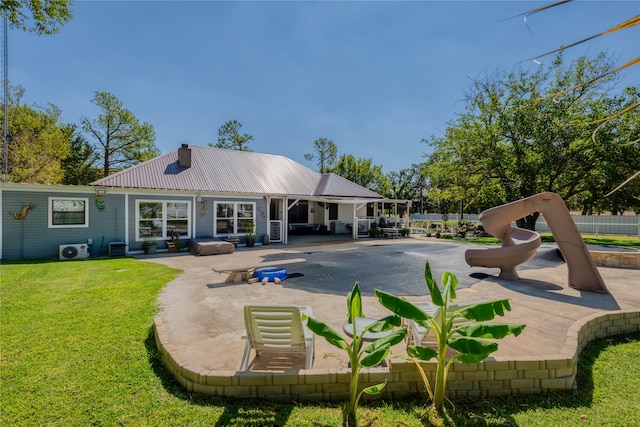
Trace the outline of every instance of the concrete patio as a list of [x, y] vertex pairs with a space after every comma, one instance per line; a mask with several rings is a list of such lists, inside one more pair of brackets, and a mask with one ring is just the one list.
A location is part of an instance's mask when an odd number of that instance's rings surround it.
[[[504, 298], [510, 298], [512, 309], [502, 320], [510, 322], [527, 324], [521, 336], [502, 339], [496, 357], [542, 356], [561, 353], [565, 345], [568, 332], [577, 321], [593, 314], [623, 310], [640, 311], [640, 271], [636, 269], [598, 268], [611, 295], [571, 289], [567, 285], [567, 268], [557, 256], [554, 245], [544, 244], [534, 258], [519, 268], [520, 280], [514, 282], [497, 279], [498, 270], [468, 267], [464, 261], [464, 250], [472, 245], [435, 240], [397, 239], [367, 239], [358, 241], [344, 241], [275, 245], [252, 248], [239, 248], [235, 254], [199, 257], [184, 253], [140, 257], [143, 261], [155, 262], [182, 269], [183, 273], [165, 288], [158, 298], [160, 310], [155, 320], [163, 325], [163, 332], [170, 341], [171, 357], [194, 372], [221, 371], [235, 372], [239, 367], [245, 343], [240, 337], [244, 328], [243, 309], [244, 304], [295, 304], [312, 306], [315, 317], [341, 332], [346, 315], [346, 296], [357, 279], [362, 287], [365, 316], [377, 317], [389, 314], [372, 295], [377, 288], [418, 301], [428, 301], [423, 276], [425, 259], [429, 259], [437, 281], [444, 270], [455, 272], [460, 282], [457, 302]], [[214, 273], [212, 267], [217, 269], [260, 265], [284, 267], [292, 277], [278, 285], [241, 282], [230, 284], [224, 282], [226, 275]], [[346, 367], [346, 354], [317, 337], [313, 369], [338, 369]], [[403, 353], [404, 345], [396, 345], [392, 353]]]

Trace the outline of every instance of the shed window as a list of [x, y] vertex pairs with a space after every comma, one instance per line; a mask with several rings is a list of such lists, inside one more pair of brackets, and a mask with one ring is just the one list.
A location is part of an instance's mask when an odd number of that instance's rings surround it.
[[49, 222], [49, 228], [58, 228], [88, 227], [89, 223], [88, 210], [88, 198], [59, 198], [49, 197], [49, 204], [48, 214]]

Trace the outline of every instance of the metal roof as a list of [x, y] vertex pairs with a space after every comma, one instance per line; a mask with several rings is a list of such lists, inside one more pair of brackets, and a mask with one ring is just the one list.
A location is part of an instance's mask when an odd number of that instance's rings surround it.
[[335, 174], [331, 173], [325, 173], [327, 174], [322, 174], [314, 195], [321, 197], [343, 197], [366, 198], [381, 198], [381, 196], [376, 193]]
[[191, 154], [191, 167], [181, 167], [178, 161], [178, 149], [93, 182], [91, 185], [106, 187], [188, 191], [259, 195], [272, 195], [312, 197], [330, 196], [351, 198], [382, 199], [380, 195], [350, 181], [333, 174], [321, 174], [283, 156], [199, 146], [187, 146]]

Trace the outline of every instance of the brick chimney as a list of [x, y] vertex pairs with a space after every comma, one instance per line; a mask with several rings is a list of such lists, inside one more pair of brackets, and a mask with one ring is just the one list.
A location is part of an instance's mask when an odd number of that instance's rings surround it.
[[188, 145], [189, 144], [182, 144], [181, 148], [178, 149], [178, 163], [179, 167], [186, 168], [190, 168], [191, 166], [191, 150]]

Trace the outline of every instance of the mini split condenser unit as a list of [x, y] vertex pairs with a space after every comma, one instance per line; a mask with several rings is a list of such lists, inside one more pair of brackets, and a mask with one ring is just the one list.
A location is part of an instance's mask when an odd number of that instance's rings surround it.
[[89, 257], [88, 246], [87, 244], [69, 244], [65, 245], [59, 245], [59, 260], [66, 260], [83, 259]]

